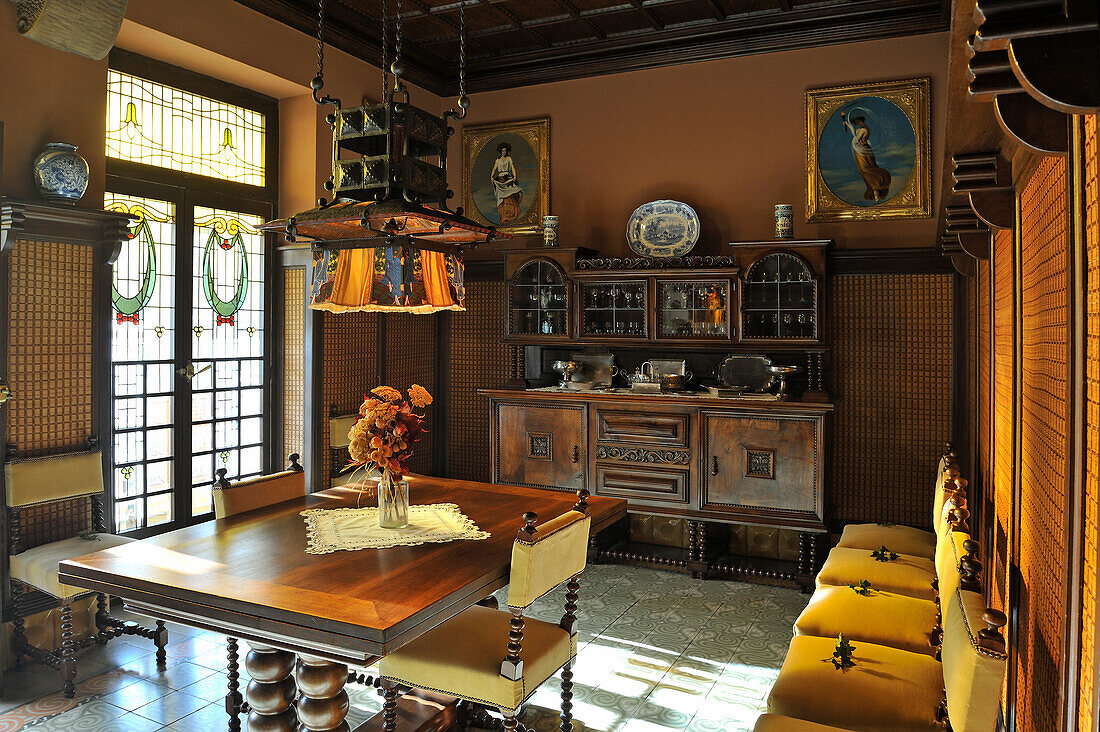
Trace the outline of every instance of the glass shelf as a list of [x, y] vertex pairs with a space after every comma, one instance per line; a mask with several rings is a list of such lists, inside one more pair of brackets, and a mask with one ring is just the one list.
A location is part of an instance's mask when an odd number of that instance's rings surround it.
[[624, 281], [612, 283], [600, 282], [583, 284], [581, 290], [582, 304], [581, 333], [587, 336], [624, 336], [643, 337], [647, 335], [646, 313], [647, 307], [647, 290], [645, 281]]
[[746, 273], [741, 302], [742, 338], [813, 339], [818, 338], [817, 321], [817, 283], [807, 265], [799, 257], [783, 252], [768, 255], [756, 262]]
[[568, 331], [568, 309], [567, 288], [563, 274], [554, 264], [541, 260], [533, 260], [522, 265], [516, 272], [510, 284], [509, 294], [510, 310], [510, 334], [515, 335], [532, 335], [565, 336]]
[[728, 320], [729, 281], [692, 281], [688, 282], [658, 282], [658, 337], [696, 337], [729, 338]]

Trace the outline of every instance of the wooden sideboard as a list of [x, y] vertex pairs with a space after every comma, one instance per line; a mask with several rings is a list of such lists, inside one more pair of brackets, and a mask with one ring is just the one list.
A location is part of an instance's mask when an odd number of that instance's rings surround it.
[[[595, 495], [628, 499], [631, 512], [683, 518], [695, 522], [684, 567], [698, 575], [715, 567], [707, 549], [707, 522], [759, 525], [798, 530], [801, 534], [799, 563], [793, 572], [777, 568], [761, 570], [759, 576], [803, 583], [816, 572], [817, 538], [826, 531], [824, 497], [825, 423], [834, 407], [827, 403], [631, 393], [627, 389], [614, 392], [579, 392], [549, 388], [524, 390], [481, 390], [490, 402], [491, 475], [494, 482], [571, 491], [586, 488]], [[748, 566], [737, 574], [755, 576]]]

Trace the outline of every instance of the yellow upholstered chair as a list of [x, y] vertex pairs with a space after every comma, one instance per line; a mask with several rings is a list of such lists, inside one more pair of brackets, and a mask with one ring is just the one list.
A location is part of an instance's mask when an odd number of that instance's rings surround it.
[[293, 453], [288, 458], [290, 464], [286, 470], [271, 474], [259, 476], [231, 483], [226, 478], [226, 469], [220, 468], [216, 471], [217, 477], [212, 491], [216, 518], [220, 519], [237, 514], [279, 503], [306, 495], [306, 490], [304, 469], [299, 463], [299, 453]]
[[[23, 670], [27, 656], [58, 669], [64, 682], [65, 697], [73, 698], [75, 691], [76, 663], [75, 652], [80, 648], [103, 643], [122, 635], [137, 635], [154, 641], [158, 666], [166, 664], [167, 633], [163, 621], [157, 621], [154, 630], [109, 616], [106, 595], [97, 592], [96, 634], [76, 642], [73, 637], [73, 600], [92, 591], [62, 584], [59, 580], [59, 562], [133, 541], [129, 538], [108, 533], [104, 524], [103, 505], [104, 484], [101, 452], [95, 449], [83, 452], [14, 460], [5, 464], [5, 493], [8, 515], [8, 557], [13, 613], [13, 631], [11, 643], [14, 670]], [[24, 632], [27, 595], [34, 591], [42, 592], [60, 605], [61, 645], [56, 649], [42, 649], [30, 644]], [[24, 540], [24, 519], [31, 511], [37, 518], [34, 528], [35, 545], [27, 546]], [[37, 510], [51, 503], [51, 510]]]
[[[384, 692], [384, 731], [396, 731], [397, 684], [440, 692], [499, 709], [504, 716], [504, 730], [511, 732], [517, 728], [516, 711], [538, 687], [562, 668], [562, 731], [568, 732], [571, 728], [572, 663], [576, 655], [576, 614], [580, 573], [584, 571], [591, 520], [587, 513], [587, 491], [581, 491], [575, 509], [537, 526], [535, 513], [524, 513], [524, 524], [513, 545], [507, 612], [481, 606], [473, 606], [381, 659], [379, 666]], [[559, 624], [524, 618], [524, 609], [568, 579], [564, 614]]]
[[[283, 471], [230, 483], [226, 478], [226, 469], [220, 468], [216, 471], [217, 477], [212, 492], [216, 519], [223, 519], [233, 515], [279, 503], [306, 495], [306, 489], [304, 468], [300, 465], [298, 452], [288, 456], [289, 467]], [[230, 730], [241, 730], [239, 718], [242, 710], [243, 696], [239, 690], [239, 640], [232, 637], [227, 637], [228, 692], [226, 699], [226, 708], [230, 718]]]
[[330, 485], [334, 487], [346, 484], [352, 480], [356, 469], [347, 467], [350, 460], [348, 449], [350, 443], [349, 432], [359, 417], [358, 413], [347, 415], [337, 415], [336, 405], [331, 405], [330, 410], [330, 417], [328, 422], [330, 458], [331, 463], [330, 472]]
[[954, 732], [989, 732], [996, 729], [1002, 686], [1007, 668], [1007, 658], [1005, 642], [1000, 630], [1006, 623], [1006, 616], [997, 610], [985, 609], [980, 593], [957, 588], [950, 599], [944, 603], [944, 634], [942, 659], [948, 719]]
[[835, 732], [843, 729], [842, 728], [825, 725], [775, 714], [767, 713], [759, 717], [754, 727], [754, 732]]

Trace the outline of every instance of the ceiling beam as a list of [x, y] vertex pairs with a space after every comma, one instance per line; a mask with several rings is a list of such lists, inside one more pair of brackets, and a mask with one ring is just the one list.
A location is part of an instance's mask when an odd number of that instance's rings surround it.
[[659, 31], [664, 29], [665, 25], [654, 12], [643, 4], [642, 0], [629, 0], [631, 6], [642, 13], [648, 20], [652, 28]]
[[596, 33], [598, 39], [602, 39], [606, 37], [604, 30], [589, 17], [582, 14], [578, 8], [569, 0], [555, 0], [556, 3], [567, 11], [572, 17], [585, 23]]

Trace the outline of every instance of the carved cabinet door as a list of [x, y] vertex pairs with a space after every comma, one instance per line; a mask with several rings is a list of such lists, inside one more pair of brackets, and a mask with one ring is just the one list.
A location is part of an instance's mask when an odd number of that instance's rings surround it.
[[494, 482], [508, 484], [575, 491], [585, 487], [587, 406], [583, 405], [538, 406], [510, 403], [494, 403], [494, 418], [495, 442], [493, 474]]
[[703, 413], [703, 435], [705, 442], [701, 510], [763, 523], [807, 528], [820, 526], [823, 515], [822, 498], [822, 419], [814, 416], [766, 416], [757, 414]]

